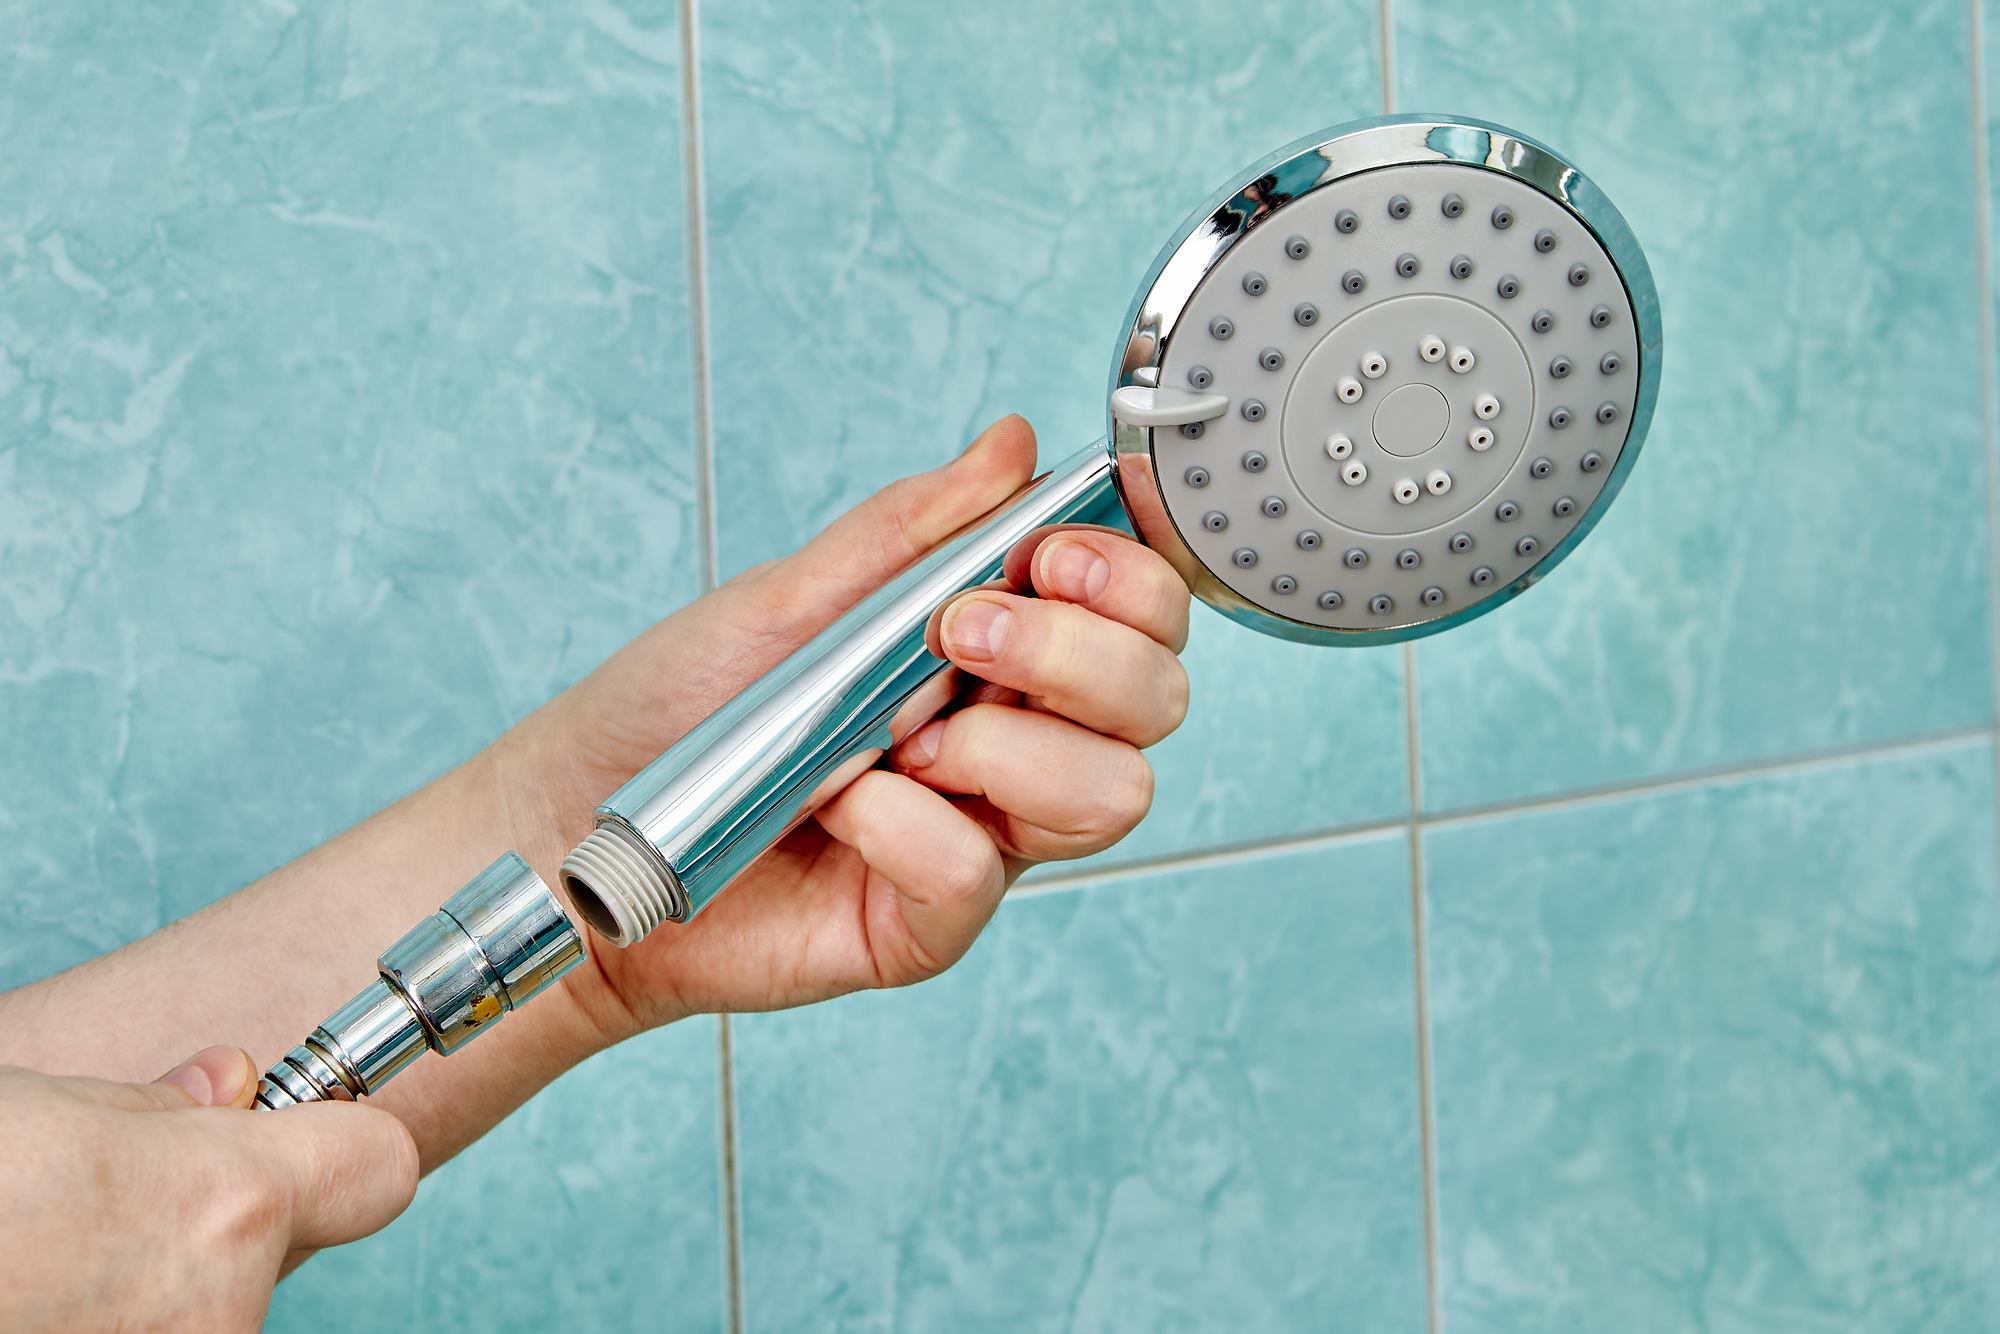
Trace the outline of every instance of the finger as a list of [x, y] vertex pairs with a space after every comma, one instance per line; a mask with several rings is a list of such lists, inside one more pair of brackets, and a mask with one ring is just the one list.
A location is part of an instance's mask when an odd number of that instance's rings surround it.
[[774, 566], [766, 577], [785, 581], [806, 602], [838, 612], [880, 586], [959, 529], [999, 505], [1032, 478], [1036, 454], [1034, 431], [1019, 416], [1008, 416], [990, 426], [955, 460], [935, 470], [896, 481], [839, 518], [792, 556]]
[[898, 747], [893, 758], [902, 770], [932, 790], [985, 797], [1002, 819], [1002, 852], [1035, 861], [1074, 858], [1102, 850], [1125, 836], [1147, 814], [1153, 794], [1153, 773], [1139, 749], [1049, 714], [985, 704], [930, 723]]
[[1190, 691], [1185, 670], [1171, 650], [1138, 630], [1070, 604], [983, 590], [962, 597], [946, 611], [939, 627], [942, 643], [953, 662], [981, 678], [1040, 699], [1044, 706], [1089, 728], [1144, 747], [1169, 735], [1185, 716]]
[[867, 772], [816, 815], [830, 836], [855, 848], [874, 873], [864, 910], [879, 986], [900, 986], [937, 974], [964, 954], [991, 916], [1005, 890], [1005, 867], [987, 832], [944, 797], [899, 774], [878, 770]]
[[131, 1112], [176, 1111], [197, 1107], [247, 1107], [256, 1095], [258, 1072], [250, 1057], [237, 1047], [219, 1046], [204, 1049], [151, 1084], [129, 1084], [83, 1077], [47, 1077], [54, 1088], [66, 1095], [103, 1106]]
[[234, 1046], [216, 1046], [204, 1049], [157, 1080], [155, 1085], [171, 1085], [185, 1091], [196, 1106], [225, 1106], [248, 1107], [255, 1097], [258, 1077], [257, 1067], [247, 1054]]
[[1187, 586], [1160, 554], [1122, 535], [1105, 529], [1079, 526], [1045, 531], [1031, 550], [1009, 561], [1009, 575], [1019, 589], [1031, 586], [1043, 596], [1070, 602], [1141, 631], [1176, 652], [1185, 647], [1191, 598]]
[[187, 1089], [178, 1083], [129, 1084], [79, 1076], [36, 1076], [45, 1081], [52, 1092], [89, 1104], [131, 1112], [182, 1111], [199, 1106]]
[[418, 1153], [409, 1132], [400, 1120], [386, 1112], [357, 1103], [314, 1103], [245, 1117], [237, 1130], [281, 1188], [291, 1216], [289, 1249], [318, 1248], [346, 1243], [379, 1230], [402, 1212], [414, 1196], [418, 1178]]

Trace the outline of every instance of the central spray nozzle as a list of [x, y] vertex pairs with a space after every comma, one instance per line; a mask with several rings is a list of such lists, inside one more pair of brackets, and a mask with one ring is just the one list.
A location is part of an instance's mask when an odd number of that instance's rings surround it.
[[256, 1101], [259, 1107], [278, 1108], [308, 1101], [349, 1100], [375, 1092], [429, 1048], [448, 1056], [569, 971], [586, 957], [582, 939], [547, 886], [517, 854], [509, 851], [379, 957], [380, 977], [332, 1015], [303, 1042], [265, 1072]]

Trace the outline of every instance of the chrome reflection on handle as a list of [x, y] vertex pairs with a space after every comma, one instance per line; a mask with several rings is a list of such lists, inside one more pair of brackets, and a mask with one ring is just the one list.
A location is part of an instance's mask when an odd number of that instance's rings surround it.
[[254, 1105], [269, 1110], [311, 1101], [348, 1100], [374, 1093], [429, 1049], [448, 1056], [553, 983], [586, 958], [582, 939], [547, 886], [517, 854], [510, 850], [378, 958], [381, 975], [264, 1073]]
[[903, 714], [923, 687], [951, 664], [928, 651], [925, 632], [935, 612], [960, 593], [1000, 579], [1008, 553], [1043, 526], [1066, 523], [1095, 524], [1133, 531], [1116, 486], [1114, 457], [1104, 441], [1070, 456], [971, 528], [949, 540], [841, 618], [658, 757], [597, 810], [598, 827], [563, 863], [563, 880], [579, 913], [616, 945], [632, 945], [665, 920], [686, 921], [704, 907], [760, 854], [880, 757], [898, 734], [922, 720]]

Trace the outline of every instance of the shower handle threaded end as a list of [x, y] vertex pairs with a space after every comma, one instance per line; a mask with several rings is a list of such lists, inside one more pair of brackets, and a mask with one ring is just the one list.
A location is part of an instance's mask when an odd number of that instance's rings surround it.
[[269, 1110], [311, 1101], [349, 1101], [374, 1093], [429, 1049], [447, 1056], [553, 983], [585, 958], [584, 942], [552, 893], [518, 855], [509, 851], [379, 957], [379, 976], [264, 1073], [255, 1105]]
[[643, 938], [664, 921], [684, 921], [688, 915], [686, 899], [676, 879], [656, 850], [614, 817], [604, 818], [595, 830], [565, 858], [561, 869], [564, 886], [574, 907], [587, 923], [614, 944], [622, 946]]

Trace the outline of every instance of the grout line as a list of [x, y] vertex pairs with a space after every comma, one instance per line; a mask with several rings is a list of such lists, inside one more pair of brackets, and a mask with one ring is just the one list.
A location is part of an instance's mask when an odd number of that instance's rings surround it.
[[1654, 778], [1612, 783], [1509, 801], [1469, 806], [1424, 817], [1422, 824], [1430, 830], [1489, 823], [1527, 813], [1554, 813], [1606, 804], [1641, 796], [1658, 796], [1802, 773], [1832, 767], [1856, 759], [1918, 754], [1958, 746], [1971, 739], [1994, 740], [1995, 728], [1991, 722], [1795, 753], [1771, 759], [1710, 766]]
[[1424, 818], [1425, 802], [1422, 775], [1420, 743], [1420, 724], [1418, 707], [1416, 650], [1414, 642], [1407, 641], [1401, 645], [1404, 683], [1404, 738], [1407, 752], [1406, 775], [1406, 810], [1408, 821], [1413, 828], [1421, 824]]
[[[719, 583], [718, 514], [710, 371], [705, 230], [704, 163], [700, 87], [700, 0], [678, 0], [684, 231], [686, 251], [690, 365], [690, 391], [701, 588], [705, 594]], [[742, 1334], [745, 1328], [737, 1122], [731, 1016], [721, 1013], [716, 1020], [716, 1056], [720, 1215], [725, 1334]]]
[[1381, 104], [1382, 115], [1395, 114], [1395, 45], [1394, 0], [1378, 0], [1378, 25], [1380, 30]]
[[1175, 873], [1210, 870], [1275, 856], [1339, 847], [1376, 840], [1387, 835], [1401, 836], [1409, 823], [1405, 817], [1398, 816], [1271, 838], [1204, 847], [1199, 850], [1115, 863], [1109, 866], [1034, 880], [1014, 886], [1006, 897], [1017, 898], [1088, 888], [1158, 873]]
[[[1986, 102], [1986, 60], [1983, 29], [1983, 0], [1968, 0], [1968, 15], [1972, 173], [1980, 364], [1982, 456], [1986, 494], [1986, 538], [1988, 550], [1989, 669], [1994, 687], [1996, 722], [2000, 722], [2000, 410], [1995, 328], [1991, 244], [1991, 215]], [[2000, 746], [1996, 746], [1996, 799], [2000, 799]]]
[[1417, 1072], [1417, 1110], [1426, 1287], [1426, 1309], [1429, 1334], [1443, 1334], [1440, 1239], [1435, 1140], [1435, 1114], [1428, 987], [1425, 881], [1423, 853], [1424, 814], [1417, 659], [1413, 642], [1402, 645], [1406, 763], [1407, 833], [1412, 933], [1415, 1053]]
[[737, 1159], [736, 1106], [733, 1063], [733, 1032], [729, 1014], [717, 1015], [718, 1114], [720, 1126], [720, 1187], [722, 1195], [723, 1263], [725, 1334], [743, 1334], [745, 1327], [740, 1218], [740, 1190]]
[[[1762, 760], [1711, 766], [1542, 795], [1464, 806], [1421, 815], [1414, 823], [1426, 831], [1494, 821], [1522, 814], [1551, 812], [1799, 773], [1860, 759], [1919, 754], [1982, 739], [1999, 742], [1994, 724], [1986, 723], [1787, 754]], [[1061, 892], [1157, 874], [1213, 869], [1262, 858], [1343, 846], [1402, 831], [1412, 822], [1400, 815], [1114, 864], [1066, 876], [1037, 880], [1013, 889], [1009, 897]]]
[[699, 0], [679, 0], [681, 80], [681, 116], [691, 384], [690, 402], [693, 419], [694, 463], [699, 528], [702, 592], [710, 591], [719, 583], [719, 550], [708, 338], [704, 176], [700, 111], [699, 50]]

